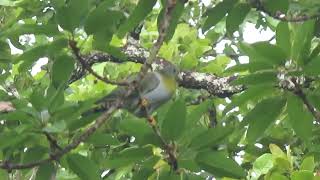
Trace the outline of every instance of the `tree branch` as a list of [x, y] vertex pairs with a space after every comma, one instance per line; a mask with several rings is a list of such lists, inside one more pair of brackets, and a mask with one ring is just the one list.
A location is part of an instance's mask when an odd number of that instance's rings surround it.
[[318, 13], [311, 15], [304, 14], [293, 16], [289, 16], [282, 12], [278, 11], [276, 13], [272, 13], [272, 12], [265, 8], [261, 1], [262, 0], [256, 0], [251, 3], [256, 7], [256, 9], [261, 12], [262, 12], [275, 19], [285, 22], [303, 22], [308, 20], [315, 19], [320, 17], [320, 13]]
[[115, 85], [124, 86], [128, 85], [128, 83], [126, 82], [117, 82], [110, 80], [107, 78], [101, 76], [96, 73], [86, 62], [80, 54], [80, 50], [77, 46], [76, 43], [77, 45], [76, 41], [72, 40], [69, 40], [69, 46], [71, 49], [73, 53], [76, 58], [80, 63], [85, 70], [87, 70], [87, 71], [98, 79], [106, 83]]
[[[188, 71], [181, 71], [178, 76], [178, 82], [181, 87], [195, 89], [203, 89], [208, 91], [211, 95], [216, 96], [222, 98], [231, 96], [244, 90], [244, 86], [234, 86], [229, 84], [238, 77], [233, 76], [225, 77], [220, 77], [212, 74]], [[95, 52], [89, 55], [83, 56], [83, 58], [87, 63], [88, 65], [92, 65], [96, 63], [107, 62], [121, 63], [128, 62], [133, 62], [141, 64], [144, 64], [149, 54], [147, 50], [139, 46], [139, 42], [129, 37], [127, 44], [120, 50], [127, 56], [126, 62], [109, 54], [99, 52]], [[80, 70], [75, 71], [69, 81], [71, 83], [81, 78], [85, 75], [85, 72], [80, 69]], [[160, 57], [156, 57], [156, 60], [152, 62], [154, 65], [162, 67], [163, 62], [168, 61]]]
[[[31, 168], [55, 160], [57, 160], [65, 154], [76, 148], [80, 143], [84, 141], [98, 129], [102, 125], [107, 121], [114, 111], [118, 109], [129, 95], [134, 91], [136, 87], [135, 87], [134, 83], [128, 84], [128, 89], [124, 95], [119, 96], [105, 112], [96, 119], [95, 123], [85, 130], [81, 135], [76, 138], [72, 140], [73, 141], [61, 150], [51, 153], [49, 158], [44, 159], [29, 163], [23, 164], [15, 164], [8, 161], [0, 161], [0, 168], [10, 171], [14, 169], [22, 169]], [[157, 41], [154, 45], [151, 50], [150, 55], [145, 63], [145, 65], [153, 62], [164, 40], [164, 36], [166, 35], [167, 30], [169, 26], [169, 22], [171, 18], [171, 13], [172, 9], [175, 5], [175, 0], [168, 0], [165, 12], [165, 16], [163, 20], [164, 21], [161, 26], [159, 32], [159, 36]], [[110, 81], [96, 74], [87, 64], [80, 54], [75, 42], [76, 41], [70, 41], [70, 46], [75, 56], [85, 69], [99, 79], [107, 83], [110, 83], [120, 85], [120, 84]], [[140, 74], [144, 75], [144, 69], [142, 69]], [[47, 135], [48, 140], [51, 142], [51, 136], [49, 139]], [[147, 70], [147, 66], [145, 70]]]

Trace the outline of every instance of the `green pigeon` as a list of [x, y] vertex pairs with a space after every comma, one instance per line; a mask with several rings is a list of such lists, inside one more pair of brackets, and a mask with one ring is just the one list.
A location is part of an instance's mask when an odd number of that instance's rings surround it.
[[[145, 117], [151, 115], [157, 108], [171, 99], [175, 92], [177, 84], [176, 78], [177, 76], [177, 68], [172, 64], [166, 61], [163, 68], [156, 71], [147, 72], [140, 81], [137, 81], [137, 87], [135, 91], [131, 93], [131, 95], [125, 98], [124, 102], [121, 108], [125, 109], [138, 117]], [[125, 95], [129, 87], [121, 86], [112, 91], [112, 92], [100, 100], [99, 99], [98, 103], [103, 105], [105, 110], [117, 97]], [[137, 80], [137, 75], [127, 78], [129, 83]]]

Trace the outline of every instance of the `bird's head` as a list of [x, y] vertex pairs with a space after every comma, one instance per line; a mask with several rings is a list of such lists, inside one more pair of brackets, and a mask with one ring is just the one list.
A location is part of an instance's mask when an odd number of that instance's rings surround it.
[[173, 77], [176, 78], [178, 74], [178, 70], [176, 66], [168, 62], [167, 62], [162, 66], [164, 67], [160, 69], [159, 72], [160, 73], [165, 76], [169, 77]]

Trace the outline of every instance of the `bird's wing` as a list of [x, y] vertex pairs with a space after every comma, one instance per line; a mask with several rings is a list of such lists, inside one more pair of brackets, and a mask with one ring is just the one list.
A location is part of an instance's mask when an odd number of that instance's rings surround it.
[[160, 82], [160, 81], [158, 77], [155, 72], [151, 72], [146, 74], [145, 75], [139, 84], [140, 89], [140, 93], [143, 95], [148, 93], [153, 90], [157, 88]]

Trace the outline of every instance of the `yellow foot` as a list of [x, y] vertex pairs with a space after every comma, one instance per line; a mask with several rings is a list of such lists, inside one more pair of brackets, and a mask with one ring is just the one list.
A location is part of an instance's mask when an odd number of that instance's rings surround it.
[[156, 126], [157, 122], [154, 117], [150, 116], [149, 118], [148, 116], [148, 121], [151, 126]]
[[149, 104], [148, 100], [144, 98], [142, 98], [141, 101], [141, 103], [140, 103], [142, 107], [147, 107]]

